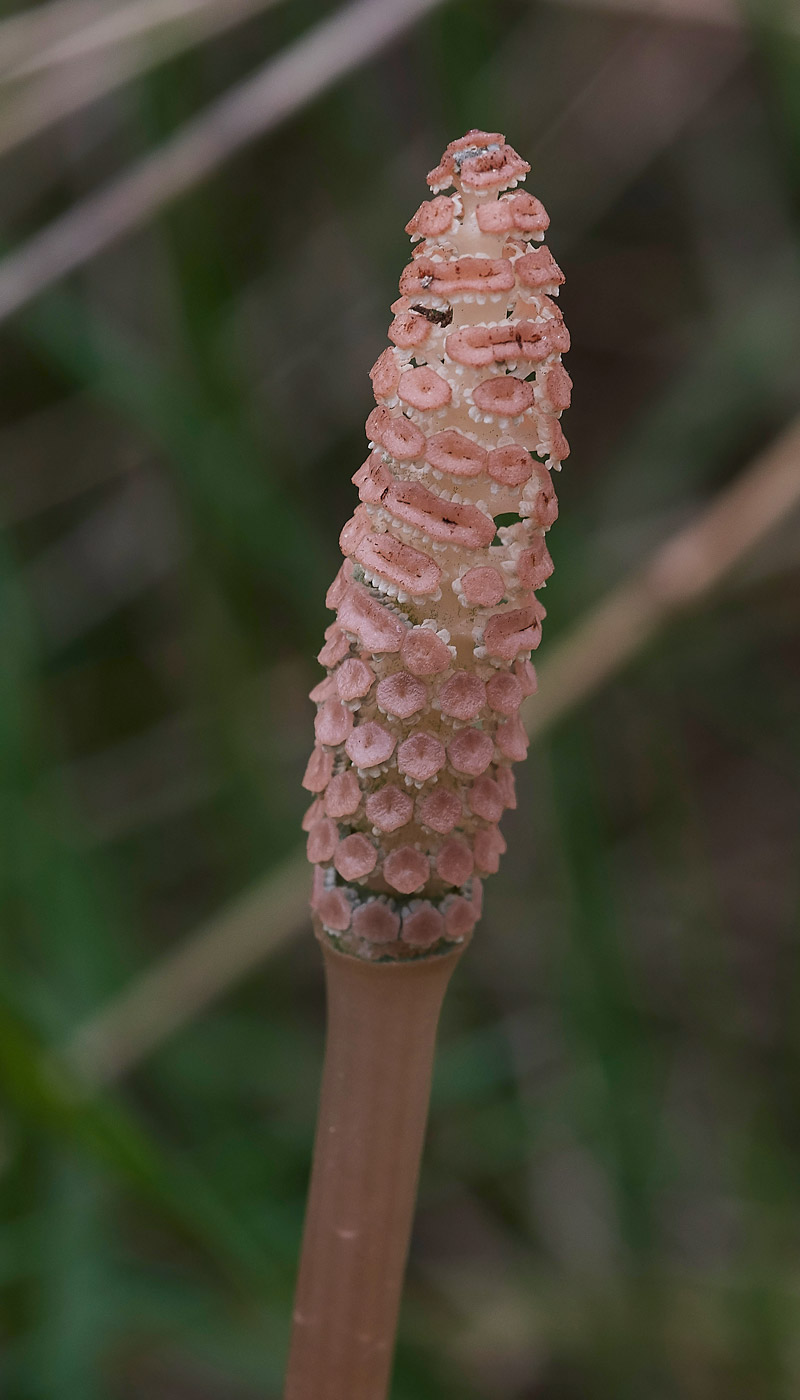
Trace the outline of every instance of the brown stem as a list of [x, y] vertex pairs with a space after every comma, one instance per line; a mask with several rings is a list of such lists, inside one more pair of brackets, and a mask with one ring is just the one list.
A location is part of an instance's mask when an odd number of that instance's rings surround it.
[[437, 1025], [443, 997], [462, 948], [441, 956], [400, 963], [367, 963], [324, 947], [328, 1002], [327, 1046], [284, 1400], [383, 1400], [387, 1392], [427, 1114]]

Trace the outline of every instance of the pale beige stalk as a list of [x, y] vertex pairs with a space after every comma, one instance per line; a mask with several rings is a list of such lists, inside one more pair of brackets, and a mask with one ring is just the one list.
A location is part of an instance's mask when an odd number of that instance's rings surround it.
[[337, 952], [323, 941], [328, 1002], [327, 1050], [284, 1400], [382, 1400], [388, 1384], [426, 1121], [437, 1026], [442, 1000], [462, 950], [414, 962], [370, 964]]
[[569, 340], [556, 302], [563, 274], [541, 242], [549, 221], [540, 201], [515, 189], [529, 168], [499, 133], [473, 131], [450, 145], [428, 181], [435, 197], [422, 204], [406, 228], [419, 247], [401, 277], [387, 348], [370, 371], [377, 405], [366, 423], [370, 455], [354, 476], [361, 502], [340, 536], [345, 561], [326, 599], [336, 614], [318, 658], [328, 674], [314, 689], [316, 744], [303, 781], [314, 799], [304, 821], [315, 875], [311, 902], [326, 964], [329, 1015], [325, 1070], [284, 1400], [384, 1400], [387, 1390], [427, 1112], [438, 1015], [450, 975], [481, 913], [481, 877], [494, 871], [505, 844], [497, 826], [504, 808], [515, 805], [511, 762], [524, 757], [527, 741], [518, 708], [536, 686], [529, 653], [538, 645], [544, 610], [535, 595], [553, 569], [543, 535], [558, 513], [549, 474], [569, 451], [558, 422], [572, 386], [560, 360]]

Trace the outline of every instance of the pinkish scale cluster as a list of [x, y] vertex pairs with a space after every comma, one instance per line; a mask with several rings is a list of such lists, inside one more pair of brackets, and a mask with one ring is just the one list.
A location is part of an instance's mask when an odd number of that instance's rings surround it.
[[317, 741], [303, 783], [315, 798], [303, 822], [315, 871], [312, 905], [320, 925], [341, 949], [365, 958], [418, 956], [468, 937], [481, 911], [481, 878], [496, 871], [506, 844], [497, 825], [504, 809], [516, 806], [511, 765], [524, 757], [528, 744], [518, 707], [537, 685], [529, 654], [539, 645], [544, 609], [535, 596], [553, 570], [544, 535], [558, 513], [550, 473], [569, 453], [558, 419], [570, 400], [571, 381], [560, 360], [570, 340], [554, 298], [564, 277], [542, 240], [550, 220], [537, 198], [514, 190], [530, 168], [499, 135], [473, 131], [450, 145], [428, 181], [434, 193], [406, 226], [416, 246], [402, 276], [387, 348], [370, 371], [377, 405], [366, 422], [370, 454], [353, 478], [362, 502], [340, 535], [344, 561], [326, 599], [337, 615], [318, 658], [329, 674], [314, 690]]

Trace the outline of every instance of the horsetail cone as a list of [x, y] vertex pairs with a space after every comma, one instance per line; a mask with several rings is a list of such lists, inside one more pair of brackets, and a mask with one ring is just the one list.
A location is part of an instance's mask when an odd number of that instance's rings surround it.
[[536, 596], [553, 570], [545, 536], [558, 511], [550, 474], [569, 453], [558, 419], [570, 400], [571, 381], [560, 360], [570, 340], [555, 300], [564, 277], [542, 240], [550, 220], [539, 200], [515, 189], [531, 168], [498, 134], [473, 130], [450, 145], [428, 179], [434, 197], [423, 203], [406, 227], [415, 247], [402, 275], [389, 341], [370, 372], [377, 406], [366, 420], [369, 456], [353, 477], [361, 501], [340, 535], [344, 562], [326, 598], [336, 615], [319, 656], [328, 676], [314, 688], [316, 741], [303, 784], [315, 796], [304, 822], [314, 874], [312, 904], [322, 936], [337, 949], [367, 959], [406, 959], [438, 953], [467, 940], [480, 914], [483, 877], [496, 871], [506, 844], [498, 826], [503, 810], [515, 806], [513, 764], [526, 756], [527, 740], [519, 705], [537, 686], [530, 655], [538, 647], [545, 610]]

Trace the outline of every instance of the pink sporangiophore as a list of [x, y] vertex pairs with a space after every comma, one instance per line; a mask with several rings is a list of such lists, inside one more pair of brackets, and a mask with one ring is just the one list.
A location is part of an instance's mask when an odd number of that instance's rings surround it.
[[[564, 277], [542, 239], [550, 220], [538, 199], [514, 190], [530, 169], [499, 134], [473, 131], [450, 145], [428, 180], [434, 194], [407, 223], [415, 251], [401, 278], [388, 345], [371, 372], [377, 406], [366, 421], [370, 455], [354, 475], [361, 503], [341, 535], [345, 560], [328, 597], [338, 616], [320, 656], [332, 685], [315, 688], [317, 755], [305, 781], [327, 814], [309, 830], [308, 855], [318, 868], [313, 905], [325, 935], [341, 950], [367, 959], [414, 958], [468, 937], [477, 918], [481, 879], [495, 870], [504, 843], [496, 827], [503, 807], [514, 804], [510, 767], [527, 749], [518, 708], [532, 687], [529, 660], [540, 639], [544, 610], [535, 595], [553, 570], [544, 535], [558, 512], [550, 475], [569, 451], [557, 420], [569, 402], [571, 382], [560, 360], [569, 338], [555, 299]], [[325, 909], [335, 910], [335, 927], [325, 919]]]
[[328, 1016], [325, 1065], [284, 1400], [386, 1400], [427, 1113], [438, 1016], [446, 988], [482, 910], [482, 878], [496, 871], [507, 844], [498, 826], [504, 811], [517, 805], [512, 765], [524, 757], [529, 742], [519, 708], [537, 689], [531, 654], [539, 645], [545, 611], [537, 596], [553, 569], [544, 536], [558, 513], [551, 475], [569, 451], [558, 421], [572, 387], [560, 360], [570, 341], [555, 299], [564, 277], [542, 240], [549, 221], [540, 201], [515, 189], [530, 168], [499, 134], [474, 130], [450, 145], [428, 181], [433, 193], [406, 225], [415, 250], [401, 277], [388, 341], [370, 372], [376, 403], [367, 420], [368, 454], [352, 475], [360, 502], [339, 535], [344, 561], [326, 596], [335, 615], [318, 658], [328, 673], [313, 689], [316, 743], [303, 781], [313, 799], [304, 820], [314, 875], [311, 904], [325, 964]]

